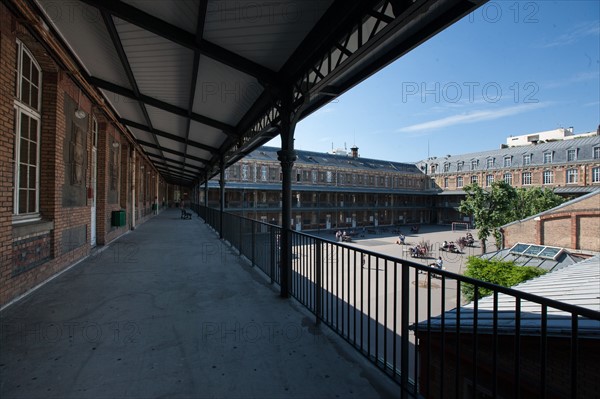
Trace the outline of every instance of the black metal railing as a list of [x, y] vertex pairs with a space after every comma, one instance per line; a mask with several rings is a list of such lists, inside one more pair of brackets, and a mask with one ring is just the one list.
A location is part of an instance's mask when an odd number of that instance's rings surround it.
[[[586, 397], [590, 390], [598, 388], [598, 381], [589, 381], [588, 365], [596, 371], [595, 358], [600, 340], [600, 312], [559, 302], [481, 281], [411, 261], [381, 254], [303, 233], [292, 231], [291, 248], [292, 257], [291, 294], [316, 316], [316, 323], [324, 323], [400, 384], [402, 397], [545, 397], [551, 390], [553, 397]], [[195, 206], [199, 215], [254, 266], [259, 268], [275, 283], [280, 284], [280, 227], [227, 213], [221, 215], [217, 209]], [[460, 292], [465, 285], [471, 285], [476, 299], [481, 289], [491, 289], [493, 295], [467, 304]], [[557, 322], [563, 327], [559, 334], [551, 325]], [[597, 329], [579, 328], [590, 323]]]

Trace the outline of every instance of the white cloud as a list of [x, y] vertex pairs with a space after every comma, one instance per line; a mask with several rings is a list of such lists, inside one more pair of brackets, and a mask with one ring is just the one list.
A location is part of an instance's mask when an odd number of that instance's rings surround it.
[[564, 87], [569, 86], [573, 84], [582, 83], [592, 80], [598, 80], [598, 71], [592, 71], [590, 72], [581, 72], [574, 75], [568, 78], [544, 83], [543, 87], [546, 89], [552, 89]]
[[464, 113], [430, 121], [403, 127], [398, 129], [397, 132], [405, 132], [409, 133], [422, 132], [458, 125], [492, 120], [514, 115], [549, 106], [549, 103], [533, 103], [490, 110], [483, 110]]
[[569, 45], [587, 36], [597, 36], [600, 32], [600, 25], [598, 21], [593, 21], [589, 22], [583, 22], [576, 26], [570, 31], [559, 36], [548, 42], [543, 44], [542, 47], [545, 48], [563, 46]]

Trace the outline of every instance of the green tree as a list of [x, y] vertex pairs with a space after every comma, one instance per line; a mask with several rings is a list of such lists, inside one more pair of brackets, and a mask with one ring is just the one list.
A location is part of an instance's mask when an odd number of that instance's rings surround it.
[[[506, 287], [511, 287], [535, 277], [545, 274], [546, 270], [537, 267], [523, 266], [516, 265], [514, 262], [505, 262], [497, 260], [483, 259], [478, 257], [470, 256], [467, 261], [466, 269], [464, 275], [469, 277]], [[462, 287], [462, 292], [465, 298], [469, 301], [476, 300], [474, 286], [470, 284], [464, 284]], [[485, 288], [478, 288], [478, 298], [489, 295], [493, 292]]]
[[516, 195], [515, 204], [512, 208], [511, 220], [521, 220], [536, 214], [555, 207], [568, 200], [554, 193], [551, 189], [547, 188], [534, 187], [532, 188], [516, 188]]
[[514, 206], [517, 194], [515, 188], [503, 181], [496, 181], [491, 184], [490, 189], [485, 190], [475, 183], [468, 185], [463, 188], [466, 194], [466, 198], [460, 203], [459, 210], [462, 214], [474, 216], [474, 225], [478, 230], [478, 237], [481, 242], [482, 253], [486, 253], [486, 243], [489, 236], [493, 234], [498, 243], [501, 237], [499, 227], [511, 221], [512, 209]]

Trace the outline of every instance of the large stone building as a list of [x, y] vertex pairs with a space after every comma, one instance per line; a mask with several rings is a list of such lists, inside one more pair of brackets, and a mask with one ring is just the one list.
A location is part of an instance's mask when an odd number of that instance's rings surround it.
[[[562, 195], [576, 197], [600, 188], [600, 136], [596, 136], [522, 146], [440, 158], [434, 157], [416, 164], [361, 158], [356, 147], [349, 154], [339, 153], [334, 154], [305, 151], [297, 151], [298, 158], [294, 165], [293, 200], [294, 215], [290, 223], [297, 229], [321, 229], [420, 223], [448, 223], [465, 219], [458, 211], [458, 207], [465, 194], [463, 187], [473, 182], [488, 188], [494, 180], [503, 180], [516, 187], [547, 187]], [[277, 148], [262, 146], [225, 171], [225, 209], [258, 220], [280, 223], [280, 164], [277, 158]], [[219, 198], [218, 176], [209, 182], [209, 206], [218, 208]], [[204, 204], [204, 190], [198, 190], [198, 202]]]
[[[293, 200], [293, 218], [290, 222], [296, 230], [315, 229], [348, 228], [413, 223], [431, 223], [430, 217], [434, 190], [429, 189], [426, 177], [414, 164], [370, 159], [358, 157], [358, 148], [353, 148], [351, 154], [331, 154], [297, 150], [297, 159], [294, 165]], [[272, 147], [261, 147], [225, 171], [225, 207], [228, 211], [242, 214], [253, 219], [281, 224], [281, 187], [280, 164], [277, 158], [277, 149]], [[216, 178], [209, 183], [209, 206], [218, 208], [219, 198], [218, 182]], [[204, 203], [204, 192], [200, 191], [200, 203]]]
[[435, 219], [439, 222], [447, 222], [459, 220], [461, 216], [456, 209], [464, 197], [463, 187], [472, 183], [476, 183], [483, 187], [489, 187], [493, 181], [502, 180], [516, 187], [546, 187], [552, 189], [555, 193], [567, 196], [578, 196], [600, 188], [600, 135], [575, 139], [554, 141], [453, 156], [433, 157], [418, 163], [419, 168], [429, 176], [433, 185], [441, 190], [435, 201], [437, 215]]

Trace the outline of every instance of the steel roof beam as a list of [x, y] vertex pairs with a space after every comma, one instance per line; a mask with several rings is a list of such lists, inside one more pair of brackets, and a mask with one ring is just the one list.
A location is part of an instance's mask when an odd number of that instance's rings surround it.
[[[179, 151], [174, 150], [167, 148], [160, 148], [156, 144], [137, 139], [136, 138], [136, 142], [141, 145], [144, 146], [155, 149], [162, 149], [162, 151], [183, 157], [186, 157], [186, 154], [183, 153]], [[195, 156], [189, 155], [188, 156], [187, 154], [187, 158], [206, 164], [207, 160]]]
[[[181, 161], [174, 160], [172, 159], [166, 158], [166, 162], [162, 164], [169, 166], [176, 167], [171, 165], [166, 165], [169, 163], [179, 165], [183, 165], [185, 164]], [[185, 166], [186, 168], [190, 168], [195, 170], [199, 172], [203, 172], [205, 168], [194, 165], [188, 164], [186, 162]], [[154, 158], [160, 158], [159, 156], [155, 154], [149, 153], [149, 157]]]
[[[112, 17], [104, 11], [100, 11], [106, 28], [108, 32], [122, 67], [126, 74], [130, 85], [133, 89], [134, 95], [138, 98], [138, 102], [147, 124], [152, 130], [151, 121], [146, 108], [143, 103], [139, 100], [140, 94], [139, 89], [132, 70], [126, 55]], [[158, 141], [154, 135], [153, 139], [158, 146], [162, 156], [164, 157], [160, 148]]]
[[276, 72], [221, 47], [203, 39], [197, 44], [196, 36], [181, 28], [166, 22], [143, 11], [121, 1], [115, 0], [81, 0], [90, 5], [151, 32], [177, 44], [195, 51], [198, 50], [202, 54], [219, 62], [239, 71], [254, 77], [263, 84], [277, 85]]
[[235, 136], [234, 132], [235, 128], [232, 126], [205, 116], [194, 113], [190, 114], [188, 110], [173, 105], [140, 93], [138, 98], [132, 90], [115, 84], [93, 76], [88, 76], [87, 78], [90, 84], [126, 97], [143, 102], [143, 103], [154, 107], [180, 116], [187, 117], [197, 122], [214, 128], [223, 131], [226, 135]]
[[134, 121], [129, 120], [124, 118], [119, 118], [120, 122], [128, 126], [154, 134], [157, 136], [166, 138], [175, 141], [189, 145], [209, 152], [212, 154], [216, 154], [218, 151], [218, 149], [195, 141], [190, 140], [186, 140], [186, 138], [154, 128], [149, 127]]
[[197, 176], [191, 173], [183, 171], [173, 170], [172, 170], [167, 167], [161, 166], [157, 166], [157, 170], [168, 174], [171, 176], [176, 175], [174, 176], [186, 177], [192, 179], [198, 178], [197, 177]]

